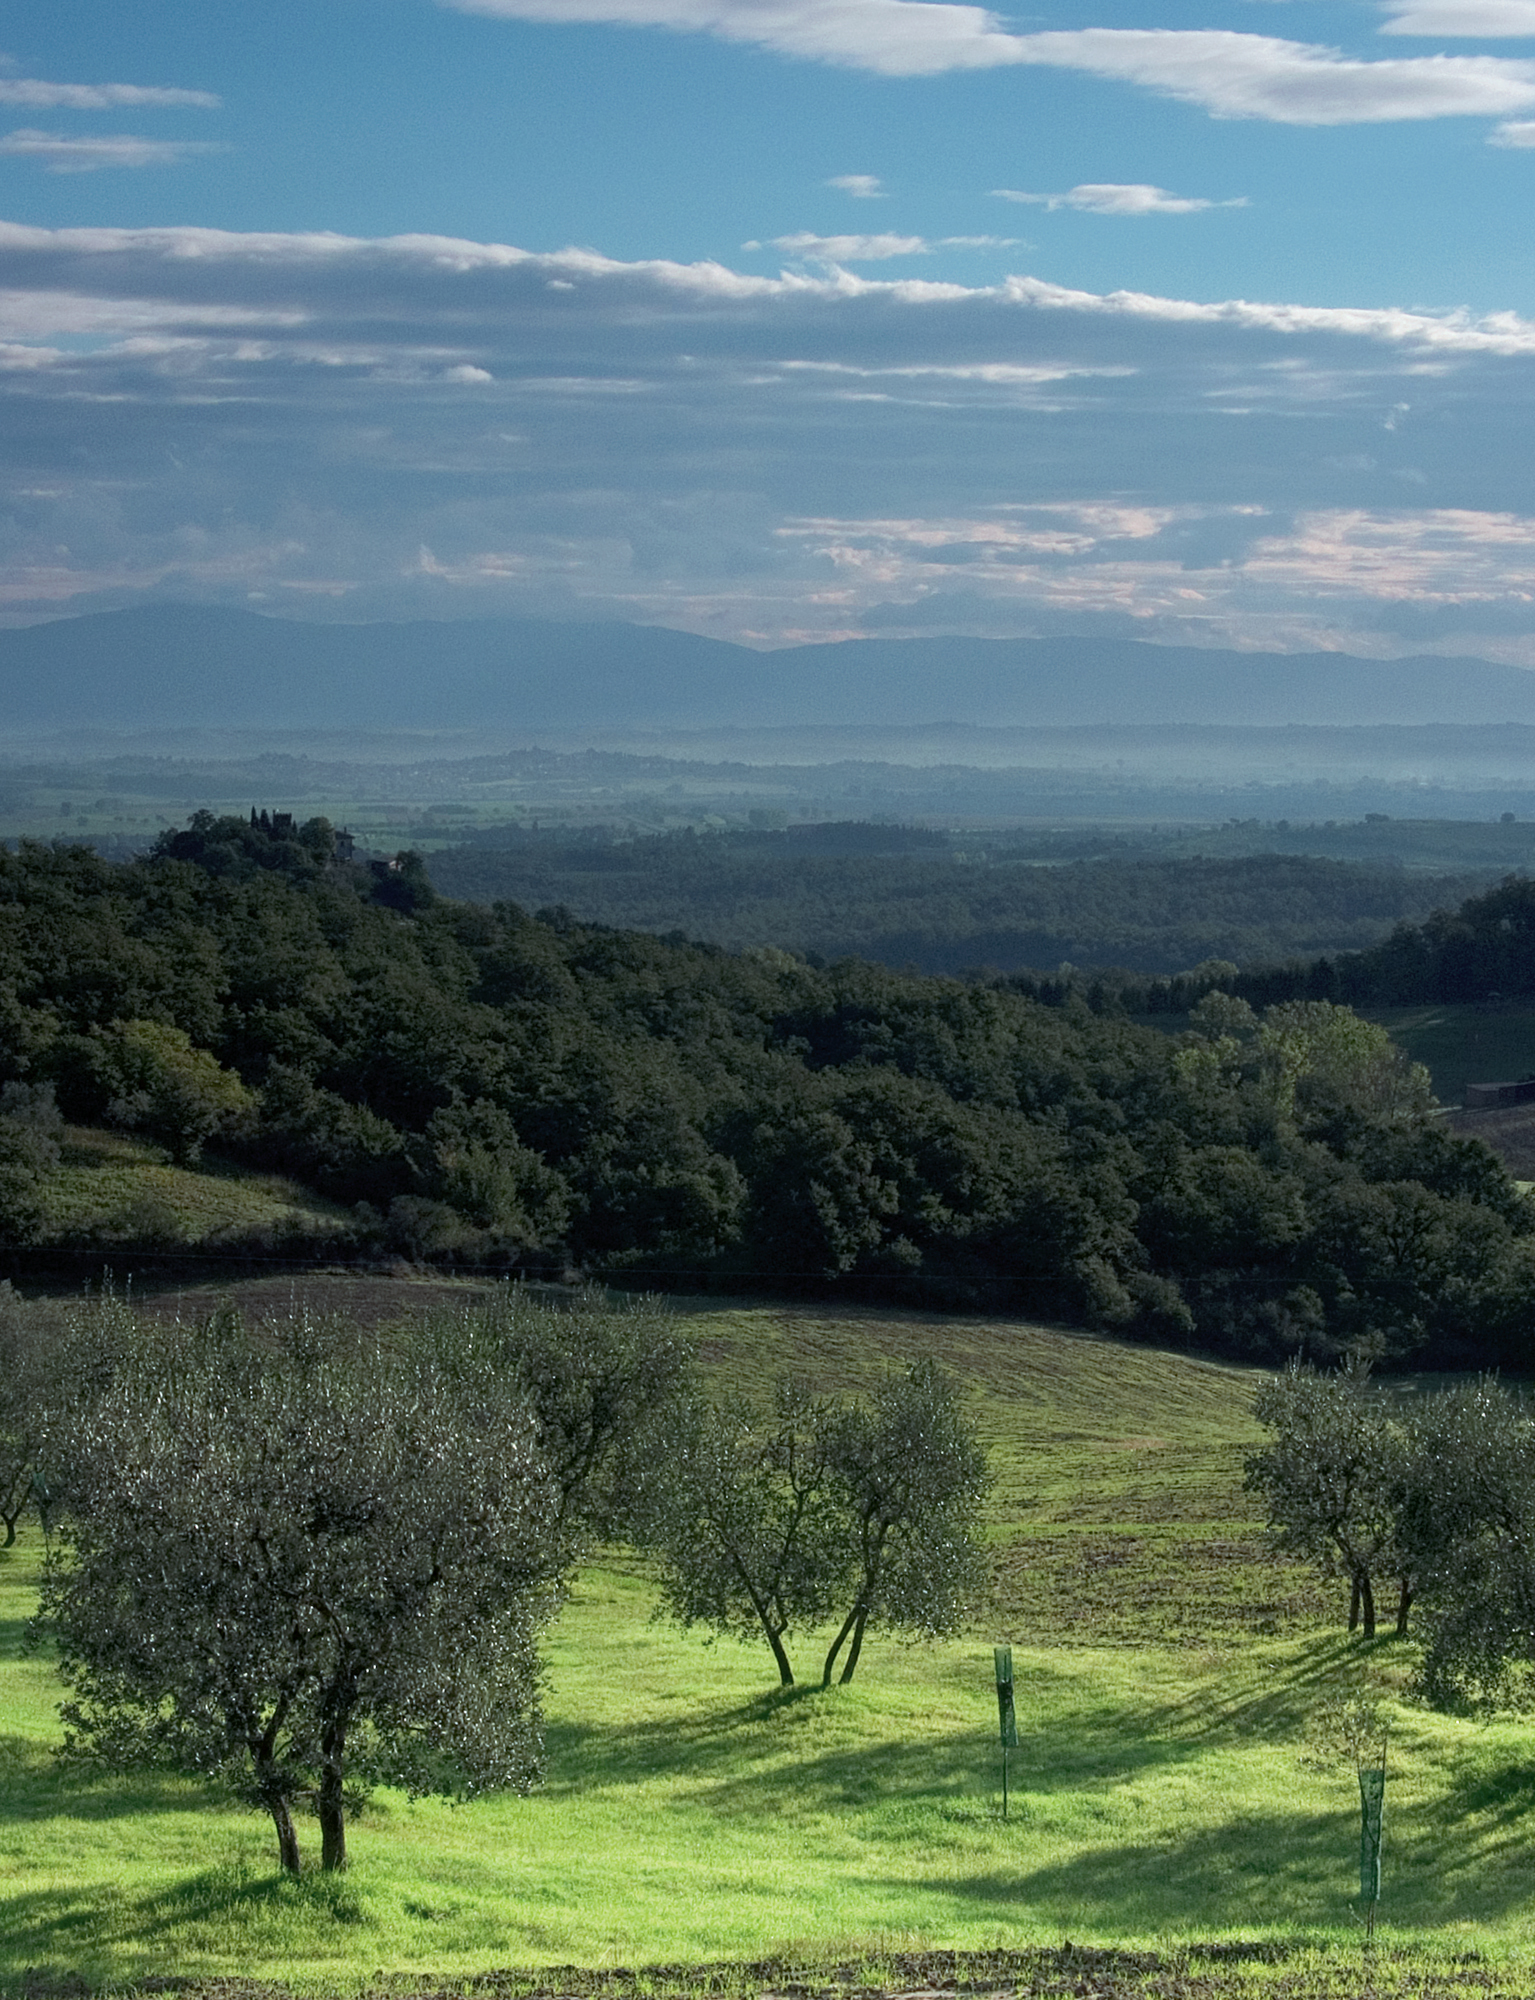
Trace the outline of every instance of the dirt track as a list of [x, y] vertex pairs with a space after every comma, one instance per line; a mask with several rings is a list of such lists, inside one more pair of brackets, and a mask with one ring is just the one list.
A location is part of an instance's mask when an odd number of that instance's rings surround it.
[[[788, 1962], [656, 1966], [641, 1969], [509, 1971], [437, 1982], [429, 1977], [393, 1979], [355, 1995], [354, 2000], [652, 2000], [1527, 2000], [1535, 1986], [1535, 1969], [1523, 1963], [1488, 1961], [1473, 1953], [1438, 1959], [1395, 1951], [1387, 1942], [1370, 1952], [1361, 1941], [1357, 1947], [1320, 1950], [1263, 1943], [1205, 1945], [1151, 1952], [1074, 1945], [1033, 1952], [878, 1954], [859, 1964], [808, 1967]], [[136, 1982], [135, 1993], [174, 1996], [176, 2000], [301, 2000], [309, 1990], [258, 1982], [166, 1976]], [[53, 1984], [43, 1973], [17, 1990], [16, 2000], [83, 2000], [93, 1990], [79, 1980]]]

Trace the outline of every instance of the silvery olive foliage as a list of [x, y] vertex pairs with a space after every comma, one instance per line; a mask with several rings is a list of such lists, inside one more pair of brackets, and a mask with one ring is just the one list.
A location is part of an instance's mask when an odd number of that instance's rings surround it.
[[1257, 1393], [1253, 1412], [1270, 1433], [1270, 1443], [1246, 1459], [1244, 1486], [1263, 1495], [1276, 1548], [1316, 1563], [1325, 1575], [1346, 1578], [1351, 1590], [1350, 1628], [1362, 1624], [1365, 1639], [1375, 1638], [1377, 1584], [1384, 1576], [1398, 1579], [1398, 1630], [1404, 1632], [1412, 1599], [1412, 1565], [1402, 1545], [1398, 1524], [1412, 1445], [1410, 1427], [1370, 1386], [1368, 1367], [1356, 1363], [1326, 1374], [1304, 1364], [1293, 1364]]
[[430, 1321], [431, 1336], [444, 1363], [469, 1376], [513, 1385], [526, 1401], [541, 1451], [557, 1492], [557, 1516], [563, 1530], [610, 1537], [622, 1535], [647, 1505], [646, 1493], [667, 1471], [670, 1414], [691, 1390], [695, 1349], [674, 1315], [654, 1296], [614, 1300], [596, 1289], [581, 1290], [551, 1306], [509, 1283], [459, 1314]]
[[568, 1551], [558, 1525], [560, 1501], [521, 1388], [505, 1372], [464, 1370], [426, 1334], [394, 1350], [300, 1315], [254, 1336], [229, 1313], [198, 1327], [118, 1327], [107, 1365], [48, 1441], [66, 1503], [62, 1528], [45, 1565], [37, 1632], [55, 1642], [71, 1696], [63, 1711], [72, 1750], [114, 1763], [154, 1759], [228, 1780], [273, 1817], [282, 1867], [299, 1869], [295, 1807], [310, 1804], [319, 1815], [324, 1867], [346, 1865], [346, 1808], [374, 1781], [454, 1795], [489, 1787], [527, 1788], [539, 1769], [538, 1633], [555, 1608]]
[[649, 1520], [649, 1537], [661, 1552], [663, 1603], [684, 1627], [699, 1622], [737, 1638], [765, 1637], [785, 1686], [794, 1678], [785, 1643], [790, 1632], [844, 1613], [824, 1665], [822, 1683], [852, 1680], [869, 1624], [926, 1636], [953, 1632], [972, 1606], [985, 1580], [977, 1511], [990, 1482], [985, 1459], [952, 1377], [928, 1359], [887, 1376], [867, 1402], [816, 1401], [795, 1381], [779, 1383], [771, 1416], [762, 1417], [740, 1400], [695, 1404], [678, 1419], [665, 1484]]
[[849, 1578], [849, 1552], [842, 1519], [833, 1494], [829, 1405], [815, 1401], [801, 1383], [788, 1378], [777, 1384], [772, 1415], [764, 1417], [742, 1398], [730, 1398], [713, 1405], [699, 1398], [677, 1410], [667, 1440], [664, 1477], [655, 1487], [644, 1529], [662, 1557], [661, 1586], [666, 1611], [686, 1629], [700, 1623], [741, 1640], [765, 1638], [785, 1687], [795, 1680], [785, 1641], [793, 1630], [829, 1616]]
[[1327, 1375], [1294, 1367], [1259, 1393], [1255, 1410], [1274, 1435], [1271, 1444], [1248, 1460], [1247, 1484], [1265, 1494], [1280, 1547], [1316, 1560], [1328, 1574], [1348, 1577], [1363, 1600], [1365, 1639], [1374, 1638], [1373, 1582], [1386, 1573], [1401, 1581], [1397, 1633], [1405, 1631], [1408, 1607], [1415, 1604], [1423, 1643], [1418, 1688], [1436, 1706], [1468, 1710], [1535, 1702], [1535, 1409], [1526, 1396], [1491, 1377], [1427, 1394], [1370, 1392], [1360, 1369]]
[[18, 1523], [29, 1504], [38, 1501], [45, 1405], [49, 1377], [48, 1360], [52, 1316], [27, 1304], [7, 1281], [0, 1281], [0, 1547], [14, 1545]]
[[1528, 1703], [1535, 1691], [1535, 1410], [1524, 1396], [1488, 1378], [1427, 1398], [1415, 1426], [1414, 1451], [1401, 1512], [1401, 1537], [1422, 1579], [1425, 1647], [1419, 1682], [1435, 1705], [1456, 1708]]
[[823, 1663], [823, 1685], [830, 1683], [845, 1645], [840, 1681], [852, 1680], [870, 1621], [927, 1637], [956, 1630], [984, 1582], [984, 1563], [978, 1535], [978, 1511], [991, 1482], [983, 1449], [961, 1406], [960, 1383], [932, 1359], [921, 1359], [883, 1379], [866, 1405], [853, 1404], [833, 1418], [829, 1450], [852, 1555], [853, 1587], [849, 1609]]

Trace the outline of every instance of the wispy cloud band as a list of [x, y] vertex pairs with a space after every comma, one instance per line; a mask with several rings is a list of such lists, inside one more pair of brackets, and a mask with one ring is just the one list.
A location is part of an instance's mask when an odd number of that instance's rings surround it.
[[1188, 214], [1220, 207], [1246, 207], [1245, 196], [1221, 200], [1179, 196], [1152, 184], [1082, 184], [1062, 193], [1038, 193], [999, 188], [991, 191], [994, 197], [1017, 203], [1114, 216], [1140, 216], [1156, 214]]
[[1391, 35], [1445, 38], [1490, 39], [1535, 37], [1535, 0], [1404, 0], [1392, 6], [1380, 32]]
[[[1016, 239], [989, 236], [953, 236], [930, 240], [923, 237], [891, 233], [820, 235], [810, 232], [800, 232], [773, 238], [771, 246], [795, 257], [827, 265], [891, 260], [895, 258], [932, 255], [944, 249], [1003, 249], [1016, 247]], [[757, 243], [747, 243], [745, 249], [758, 249]]]
[[772, 640], [866, 629], [1100, 629], [1245, 644], [1346, 644], [1389, 653], [1428, 644], [1535, 659], [1535, 322], [1522, 317], [1085, 292], [1019, 273], [986, 286], [829, 267], [754, 277], [717, 263], [634, 262], [429, 236], [244, 235], [195, 229], [54, 231], [0, 223], [0, 396], [10, 442], [0, 474], [0, 606], [83, 608], [143, 591], [344, 608], [353, 617], [506, 609], [600, 612]]
[[22, 128], [0, 136], [0, 155], [35, 159], [54, 173], [82, 173], [114, 168], [136, 168], [175, 165], [188, 156], [221, 150], [216, 144], [205, 142], [155, 140], [133, 135], [79, 136]]
[[54, 82], [0, 75], [0, 105], [30, 109], [63, 109], [77, 111], [144, 108], [219, 108], [221, 101], [217, 95], [197, 90], [112, 83], [91, 85]]

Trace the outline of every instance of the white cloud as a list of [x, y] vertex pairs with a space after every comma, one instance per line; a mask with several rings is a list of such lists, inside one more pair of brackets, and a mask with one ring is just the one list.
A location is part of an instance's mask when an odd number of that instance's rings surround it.
[[220, 108], [221, 98], [209, 92], [186, 89], [109, 83], [93, 85], [59, 83], [0, 75], [0, 105], [32, 109], [65, 109], [78, 111], [126, 108]]
[[[1375, 654], [1384, 650], [1378, 614], [1386, 610], [1406, 626], [1449, 614], [1448, 631], [1474, 630], [1480, 614], [1494, 633], [1514, 631], [1517, 642], [1486, 649], [1528, 661], [1535, 622], [1535, 516], [1461, 509], [1313, 509], [1282, 522], [1260, 505], [1134, 507], [1107, 499], [998, 510], [966, 517], [806, 519], [785, 522], [778, 535], [815, 552], [845, 580], [853, 597], [880, 601], [882, 629], [900, 629], [899, 606], [914, 610], [952, 596], [990, 610], [993, 622], [1053, 631], [1107, 618], [1123, 621], [1119, 629], [1219, 643], [1339, 646]], [[1206, 539], [1224, 554], [1190, 564], [1184, 551]]]
[[823, 262], [839, 263], [884, 260], [899, 257], [931, 253], [935, 246], [922, 237], [891, 234], [821, 236], [807, 231], [772, 239], [772, 246], [789, 254]]
[[1507, 121], [1495, 128], [1488, 138], [1488, 143], [1496, 147], [1512, 149], [1527, 149], [1535, 146], [1535, 121]]
[[1017, 38], [1006, 32], [988, 9], [972, 5], [933, 4], [933, 0], [442, 0], [460, 11], [550, 23], [597, 22], [712, 34], [722, 39], [769, 47], [781, 53], [894, 75], [934, 74], [957, 69], [992, 67], [1017, 61]]
[[870, 556], [889, 567], [902, 551], [917, 552], [920, 563], [943, 551], [946, 568], [954, 568], [947, 551], [969, 551], [973, 568], [995, 572], [998, 563], [1045, 557], [1081, 557], [1114, 543], [1153, 539], [1179, 518], [1199, 518], [1204, 509], [1132, 507], [1104, 502], [1024, 507], [988, 517], [935, 519], [807, 520], [788, 522], [778, 532], [782, 537], [820, 541], [833, 559], [856, 566]]
[[846, 174], [832, 177], [826, 181], [825, 185], [842, 191], [857, 199], [874, 199], [883, 198], [883, 189], [880, 177], [864, 174]]
[[1256, 118], [1288, 124], [1329, 125], [1474, 115], [1500, 118], [1535, 105], [1535, 63], [1488, 56], [1432, 56], [1364, 61], [1330, 47], [1226, 30], [1120, 29], [1092, 28], [1016, 35], [986, 8], [919, 0], [666, 0], [439, 0], [462, 11], [550, 23], [598, 22], [710, 34], [796, 56], [896, 76], [1013, 65], [1058, 67], [1136, 84], [1226, 118]]
[[1389, 17], [1379, 32], [1390, 35], [1462, 38], [1521, 38], [1535, 36], [1535, 0], [1398, 0], [1388, 8]]
[[1104, 215], [1137, 216], [1152, 214], [1186, 214], [1218, 207], [1239, 207], [1247, 205], [1245, 196], [1218, 202], [1207, 198], [1180, 197], [1151, 184], [1081, 184], [1064, 193], [1034, 193], [1008, 189], [992, 189], [993, 196], [1017, 203], [1040, 205], [1052, 210], [1063, 208]]
[[1127, 317], [1138, 320], [1233, 326], [1291, 334], [1310, 333], [1361, 337], [1431, 352], [1535, 355], [1535, 322], [1504, 311], [1479, 317], [1460, 311], [1436, 315], [1395, 308], [1316, 307], [1248, 301], [1195, 302], [1129, 292], [1098, 294], [1081, 292], [1029, 277], [1008, 277], [998, 289], [1004, 294], [1047, 310]]
[[[772, 238], [772, 247], [815, 262], [830, 264], [884, 260], [913, 255], [931, 255], [943, 248], [1014, 248], [1016, 239], [987, 236], [960, 236], [931, 240], [920, 237], [885, 234], [821, 236], [808, 231]], [[753, 243], [744, 248], [760, 247]]]
[[922, 380], [1029, 388], [1056, 383], [1076, 377], [1116, 377], [1136, 372], [1125, 367], [1083, 365], [1066, 362], [1022, 364], [998, 361], [965, 363], [920, 363], [890, 366], [863, 365], [842, 361], [814, 361], [794, 359], [778, 364], [787, 373], [812, 373], [881, 381]]
[[205, 143], [153, 140], [131, 135], [79, 137], [22, 128], [0, 137], [0, 155], [32, 158], [41, 162], [49, 171], [57, 173], [80, 173], [112, 168], [134, 168], [177, 164], [188, 155], [218, 149]]
[[631, 300], [685, 314], [698, 304], [745, 313], [823, 311], [860, 304], [871, 310], [984, 313], [1012, 339], [1021, 316], [1195, 327], [1362, 341], [1428, 356], [1535, 356], [1535, 321], [1512, 313], [1428, 312], [1392, 307], [1324, 307], [1247, 300], [1197, 301], [1129, 291], [1093, 293], [1018, 274], [986, 287], [931, 280], [872, 280], [850, 274], [753, 276], [713, 261], [617, 260], [586, 249], [534, 254], [515, 246], [420, 234], [370, 240], [333, 233], [245, 233], [193, 227], [48, 229], [0, 221], [0, 302], [30, 301], [32, 331], [50, 332], [50, 301], [75, 324], [83, 297], [98, 300], [96, 324], [104, 328], [117, 310], [137, 316], [150, 298], [164, 323], [216, 309], [226, 321], [310, 327], [329, 318], [345, 324], [392, 316], [404, 326], [457, 325], [477, 308], [488, 317], [475, 333], [493, 333], [496, 314], [521, 308], [527, 296], [557, 283], [586, 298], [589, 322], [613, 311], [623, 323]]
[[1018, 61], [1046, 64], [1137, 83], [1169, 97], [1201, 106], [1221, 118], [1260, 118], [1290, 124], [1323, 125], [1422, 119], [1459, 115], [1499, 116], [1535, 105], [1535, 63], [1484, 56], [1441, 56], [1361, 62], [1328, 47], [1221, 30], [1127, 30], [1091, 28], [1018, 37]]

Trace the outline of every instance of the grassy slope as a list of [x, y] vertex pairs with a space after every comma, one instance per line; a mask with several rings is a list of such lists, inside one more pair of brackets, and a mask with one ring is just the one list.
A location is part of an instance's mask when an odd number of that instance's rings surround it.
[[1412, 1058], [1429, 1068], [1436, 1094], [1445, 1104], [1460, 1104], [1467, 1082], [1513, 1080], [1535, 1071], [1535, 1005], [1509, 1002], [1483, 1005], [1441, 1005], [1361, 1011], [1385, 1027]]
[[60, 1168], [44, 1187], [49, 1239], [107, 1245], [113, 1242], [216, 1245], [276, 1232], [284, 1237], [333, 1235], [347, 1224], [347, 1212], [282, 1176], [257, 1174], [207, 1154], [195, 1169], [173, 1165], [161, 1148], [128, 1135], [94, 1128], [67, 1127]]
[[[365, 1981], [380, 1969], [460, 1977], [489, 1967], [567, 1962], [606, 1965], [900, 1949], [1233, 1936], [1348, 1940], [1358, 1834], [1352, 1772], [1304, 1760], [1306, 1719], [1327, 1684], [1367, 1657], [1316, 1619], [1317, 1597], [1301, 1578], [1269, 1565], [1238, 1479], [1252, 1378], [1234, 1369], [1025, 1326], [779, 1309], [715, 1309], [702, 1302], [694, 1321], [716, 1374], [754, 1388], [789, 1361], [826, 1386], [856, 1385], [892, 1359], [933, 1347], [968, 1376], [1000, 1477], [990, 1525], [999, 1550], [999, 1602], [971, 1638], [930, 1648], [875, 1641], [851, 1689], [776, 1691], [765, 1653], [657, 1626], [643, 1565], [614, 1559], [583, 1576], [549, 1644], [549, 1781], [536, 1797], [451, 1807], [384, 1796], [357, 1826], [349, 1877], [290, 1885], [275, 1878], [268, 1827], [179, 1780], [61, 1775], [48, 1754], [56, 1692], [44, 1662], [17, 1658], [36, 1549], [0, 1556], [0, 1991], [37, 1965], [117, 1981], [170, 1971], [277, 1975], [305, 1986]], [[1400, 1706], [1393, 1741], [1386, 1915], [1392, 1935], [1451, 1949], [1535, 1945], [1525, 1828], [1535, 1803], [1521, 1730], [1446, 1720]], [[999, 1819], [991, 1637], [1013, 1637], [1021, 1691], [1012, 1819]], [[1402, 1649], [1382, 1643], [1366, 1664], [1390, 1689], [1403, 1678]]]

